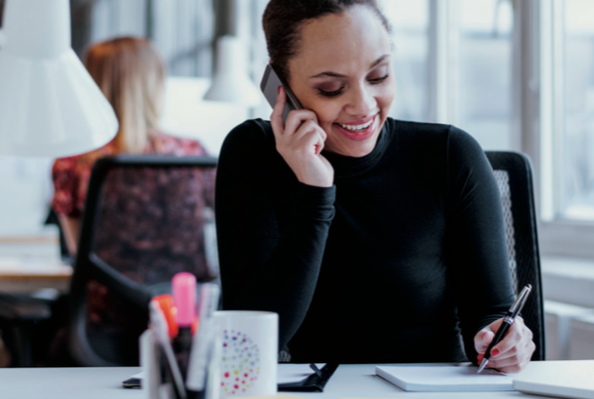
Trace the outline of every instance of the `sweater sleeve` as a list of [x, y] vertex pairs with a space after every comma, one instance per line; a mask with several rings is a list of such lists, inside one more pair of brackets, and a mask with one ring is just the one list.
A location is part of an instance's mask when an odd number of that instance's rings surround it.
[[504, 315], [514, 300], [507, 250], [502, 206], [500, 194], [491, 166], [479, 144], [468, 134], [451, 126], [448, 139], [448, 195], [450, 214], [448, 225], [448, 255], [452, 269], [452, 280], [466, 353], [469, 360], [475, 363], [477, 354], [474, 345], [474, 337], [478, 331]]
[[[289, 173], [285, 174], [271, 173], [271, 170], [288, 167], [266, 137], [262, 126], [254, 121], [247, 121], [230, 132], [222, 147], [217, 170], [215, 204], [223, 300], [223, 308], [229, 310], [265, 310], [279, 313], [279, 348], [284, 348], [298, 329], [305, 317], [315, 290], [330, 225], [334, 215], [335, 187], [328, 188], [312, 187], [300, 183]], [[291, 209], [281, 229], [274, 200], [279, 195], [278, 187], [283, 186], [288, 182], [272, 181], [274, 176], [284, 176], [292, 180]]]

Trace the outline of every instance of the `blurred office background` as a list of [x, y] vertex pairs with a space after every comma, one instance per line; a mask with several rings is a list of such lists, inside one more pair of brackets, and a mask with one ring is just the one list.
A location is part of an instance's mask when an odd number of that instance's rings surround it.
[[[397, 95], [391, 112], [394, 118], [455, 124], [475, 137], [485, 150], [509, 150], [527, 152], [533, 163], [539, 216], [548, 328], [549, 358], [594, 358], [594, 189], [594, 0], [381, 0], [382, 7], [393, 24], [394, 72], [397, 82]], [[73, 49], [81, 56], [90, 43], [124, 35], [144, 36], [152, 40], [164, 56], [169, 72], [163, 127], [168, 133], [198, 138], [214, 156], [228, 130], [248, 116], [267, 118], [271, 110], [263, 98], [259, 105], [253, 107], [202, 100], [215, 70], [216, 38], [226, 34], [238, 35], [246, 54], [246, 70], [256, 85], [268, 60], [260, 20], [268, 0], [71, 0]], [[52, 192], [50, 174], [52, 160], [2, 156], [0, 160], [0, 256], [57, 256], [53, 244], [56, 231], [43, 226]], [[43, 243], [49, 240], [53, 245], [25, 245], [16, 250], [18, 242]], [[4, 1], [0, 0], [0, 21]]]

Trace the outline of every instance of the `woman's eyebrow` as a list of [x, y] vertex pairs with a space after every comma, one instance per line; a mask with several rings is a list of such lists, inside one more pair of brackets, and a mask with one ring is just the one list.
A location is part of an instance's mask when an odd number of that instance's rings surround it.
[[[341, 78], [345, 78], [346, 76], [335, 72], [327, 71], [326, 71], [310, 77], [311, 78], [315, 78], [319, 77], [326, 76]], [[380, 63], [385, 59], [391, 55], [389, 54], [384, 54], [372, 63], [369, 69], [373, 68]]]

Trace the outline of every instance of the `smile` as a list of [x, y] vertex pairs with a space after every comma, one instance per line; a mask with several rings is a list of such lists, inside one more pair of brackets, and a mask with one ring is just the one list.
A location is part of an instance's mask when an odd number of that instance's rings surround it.
[[373, 136], [378, 127], [379, 113], [369, 118], [364, 124], [362, 120], [354, 121], [358, 124], [345, 124], [334, 122], [339, 131], [348, 139], [354, 141], [363, 141], [368, 139]]
[[352, 131], [362, 131], [366, 129], [373, 123], [374, 119], [374, 118], [368, 122], [364, 124], [356, 125], [347, 125], [338, 123], [338, 125], [345, 129]]

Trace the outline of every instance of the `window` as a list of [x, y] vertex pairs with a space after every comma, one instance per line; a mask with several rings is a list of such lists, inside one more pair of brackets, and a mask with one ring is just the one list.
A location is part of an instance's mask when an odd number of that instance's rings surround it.
[[402, 0], [384, 0], [381, 5], [392, 26], [392, 38], [394, 46], [393, 60], [394, 74], [396, 82], [396, 95], [392, 107], [390, 116], [400, 119], [422, 121], [430, 120], [429, 99], [429, 4], [428, 0], [418, 0], [414, 1]]
[[511, 112], [512, 94], [511, 90], [512, 74], [512, 46], [513, 12], [510, 0], [458, 0], [458, 44], [457, 93], [459, 105], [457, 107], [457, 125], [471, 134], [480, 142], [483, 148], [491, 150], [503, 150], [511, 148]]
[[556, 89], [562, 97], [558, 118], [560, 118], [559, 130], [555, 132], [557, 136], [559, 165], [555, 165], [560, 169], [558, 187], [560, 194], [557, 212], [558, 217], [586, 221], [594, 221], [594, 25], [593, 21], [594, 11], [594, 0], [565, 0], [559, 4], [562, 15], [561, 23], [555, 34], [560, 37], [562, 60], [559, 71], [561, 78]]

